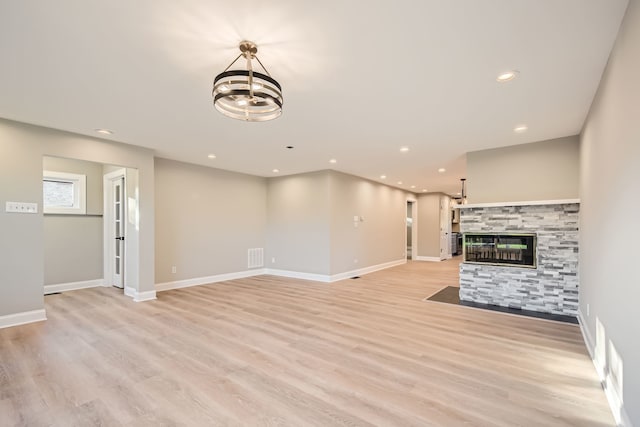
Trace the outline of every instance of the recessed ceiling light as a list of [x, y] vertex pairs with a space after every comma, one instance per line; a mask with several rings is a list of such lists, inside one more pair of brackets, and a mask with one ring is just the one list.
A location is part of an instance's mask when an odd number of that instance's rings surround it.
[[422, 192], [426, 192], [429, 190], [426, 189], [422, 189]]
[[402, 185], [404, 183], [402, 181], [398, 181], [397, 183], [398, 185]]
[[95, 129], [95, 132], [105, 135], [112, 135], [113, 133], [113, 131], [106, 129], [102, 129], [98, 128], [100, 129]]
[[445, 168], [439, 168], [438, 171], [439, 173], [443, 173], [447, 171], [446, 170]]
[[387, 178], [386, 175], [380, 175], [381, 180], [382, 179], [386, 179]]
[[215, 159], [216, 157], [216, 155], [214, 154], [209, 154], [207, 157], [210, 159]]
[[338, 162], [337, 161], [336, 159], [330, 159], [329, 162], [330, 163], [334, 164]]
[[415, 189], [416, 187], [417, 186], [413, 185], [409, 188]]
[[407, 152], [409, 151], [409, 147], [404, 146], [400, 148], [400, 152]]
[[497, 76], [496, 81], [500, 83], [502, 83], [510, 81], [516, 78], [519, 72], [516, 70], [511, 70], [502, 73]]
[[527, 131], [528, 129], [529, 128], [525, 125], [520, 125], [514, 128], [514, 132], [519, 133], [523, 133]]
[[457, 192], [456, 195], [461, 195], [461, 192]]
[[279, 169], [273, 169], [272, 172], [274, 173], [278, 173], [279, 171]]

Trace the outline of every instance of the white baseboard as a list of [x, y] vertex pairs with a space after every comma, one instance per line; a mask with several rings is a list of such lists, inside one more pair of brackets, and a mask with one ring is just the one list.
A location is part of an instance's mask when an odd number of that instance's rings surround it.
[[[328, 275], [267, 268], [250, 270], [232, 273], [228, 273], [216, 275], [156, 284], [155, 288], [157, 292], [208, 284], [224, 281], [232, 280], [261, 275], [270, 275], [300, 279], [328, 283], [341, 280], [355, 276], [369, 273], [383, 269], [406, 263], [406, 259], [402, 259], [367, 267], [334, 275]], [[134, 296], [129, 294], [125, 288], [125, 295]]]
[[132, 297], [134, 302], [143, 302], [157, 299], [155, 290], [149, 291], [139, 292], [134, 288], [128, 287], [124, 287], [124, 294], [127, 296]]
[[293, 271], [276, 269], [272, 269], [266, 268], [262, 274], [272, 275], [284, 277], [295, 278], [304, 280], [308, 280], [321, 282], [325, 282], [327, 283], [331, 281], [331, 276], [327, 275], [312, 273], [308, 273]]
[[439, 262], [443, 261], [438, 257], [423, 256], [417, 256], [412, 259], [419, 261]]
[[36, 322], [42, 321], [46, 321], [46, 312], [43, 308], [39, 310], [35, 310], [11, 314], [9, 315], [0, 316], [0, 329], [15, 326]]
[[272, 269], [266, 269], [264, 274], [308, 280], [329, 283], [338, 281], [384, 269], [403, 264], [404, 264], [408, 261], [405, 258], [388, 262], [376, 265], [365, 267], [358, 269], [331, 275], [326, 275], [320, 274], [299, 272], [286, 270]]
[[265, 269], [257, 269], [253, 270], [249, 270], [240, 272], [228, 273], [210, 276], [188, 279], [177, 281], [161, 283], [155, 285], [156, 291], [159, 292], [165, 291], [173, 289], [177, 289], [219, 282], [224, 281], [245, 278], [265, 274], [272, 274], [270, 273], [265, 273]]
[[97, 279], [93, 280], [83, 281], [46, 285], [44, 287], [44, 293], [45, 295], [53, 293], [69, 291], [82, 289], [96, 287], [104, 286], [104, 279]]
[[595, 342], [584, 320], [584, 316], [579, 308], [577, 317], [585, 344], [596, 371], [603, 387], [606, 397], [615, 420], [618, 427], [633, 427], [626, 411], [623, 405], [623, 401], [616, 390], [610, 386], [611, 380], [605, 366], [603, 366], [595, 359]]
[[402, 259], [388, 262], [359, 269], [333, 275], [330, 276], [330, 282], [333, 282], [350, 278], [356, 276], [358, 276], [389, 268], [399, 265], [406, 264], [407, 260], [404, 258]]

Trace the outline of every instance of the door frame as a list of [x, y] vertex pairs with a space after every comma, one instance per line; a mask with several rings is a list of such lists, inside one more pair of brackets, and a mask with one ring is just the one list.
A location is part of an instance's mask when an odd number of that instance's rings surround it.
[[[127, 186], [126, 169], [122, 168], [103, 175], [103, 211], [104, 215], [103, 222], [103, 260], [104, 282], [104, 287], [112, 287], [111, 279], [113, 276], [113, 259], [115, 256], [114, 246], [112, 243], [114, 233], [113, 202], [112, 182], [117, 179], [123, 179], [123, 229], [125, 236], [127, 236], [126, 227], [128, 223]], [[127, 239], [124, 240], [124, 257], [122, 258], [123, 278], [123, 287], [127, 287], [128, 256]]]
[[407, 223], [406, 219], [407, 217], [406, 212], [407, 208], [407, 204], [411, 203], [411, 216], [412, 220], [411, 235], [411, 243], [412, 261], [417, 259], [418, 239], [418, 203], [417, 198], [411, 198], [407, 197], [405, 201], [404, 211], [405, 213], [405, 226], [404, 233], [405, 237], [404, 250], [405, 254], [404, 256], [406, 261], [407, 255], [406, 251], [407, 245], [407, 232], [406, 234]]

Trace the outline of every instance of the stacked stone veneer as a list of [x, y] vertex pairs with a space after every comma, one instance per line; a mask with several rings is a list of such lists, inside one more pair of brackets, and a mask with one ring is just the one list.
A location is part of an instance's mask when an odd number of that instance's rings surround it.
[[579, 204], [573, 204], [491, 207], [461, 209], [460, 222], [461, 232], [496, 232], [535, 233], [537, 237], [537, 269], [508, 266], [498, 266], [464, 263], [460, 264], [460, 298], [463, 300], [548, 313], [576, 316], [578, 308], [578, 243], [579, 231], [578, 226]]

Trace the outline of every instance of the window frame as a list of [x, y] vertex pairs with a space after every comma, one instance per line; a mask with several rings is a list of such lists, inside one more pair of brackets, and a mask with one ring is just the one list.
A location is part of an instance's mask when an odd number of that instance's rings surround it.
[[[43, 173], [43, 214], [50, 214], [84, 215], [86, 214], [86, 175], [72, 173], [52, 171], [45, 171]], [[74, 203], [72, 207], [64, 207], [48, 206], [45, 204], [44, 183], [46, 181], [51, 181], [64, 182], [73, 184], [73, 197]]]

